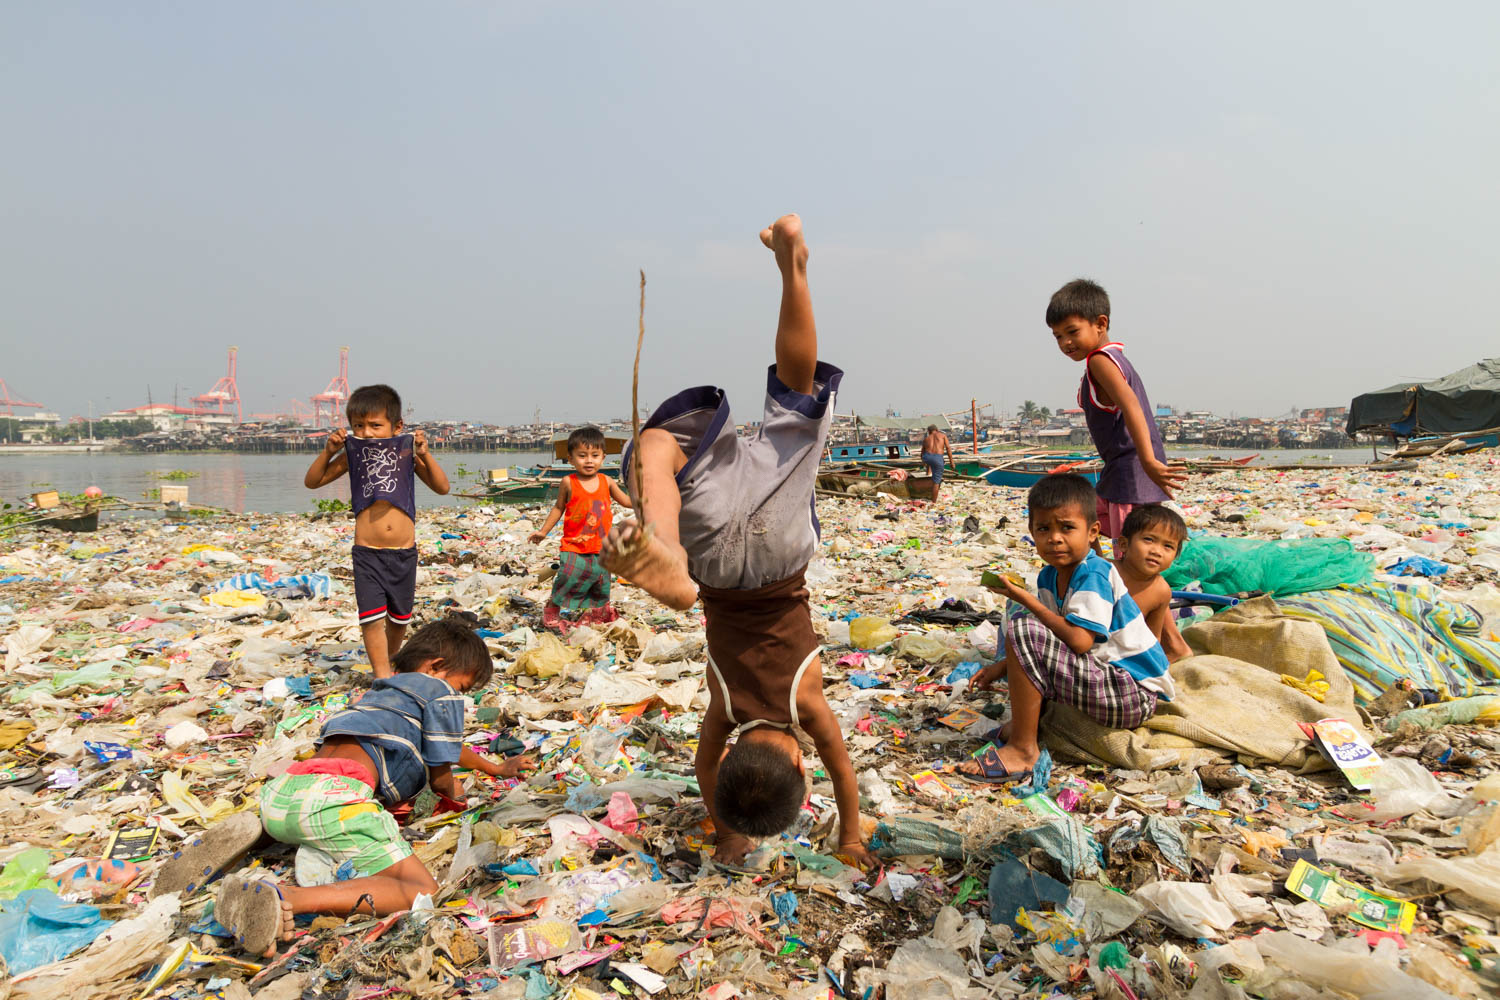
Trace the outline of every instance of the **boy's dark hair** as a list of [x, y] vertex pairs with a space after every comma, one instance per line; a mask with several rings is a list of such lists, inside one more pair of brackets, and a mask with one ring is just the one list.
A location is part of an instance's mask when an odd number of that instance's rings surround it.
[[1076, 316], [1088, 321], [1096, 320], [1100, 316], [1108, 317], [1110, 313], [1110, 303], [1108, 295], [1104, 288], [1092, 280], [1080, 278], [1069, 282], [1052, 295], [1046, 311], [1045, 323], [1049, 327], [1056, 327], [1069, 317]]
[[583, 447], [595, 447], [604, 450], [605, 444], [605, 436], [599, 428], [592, 426], [583, 426], [572, 431], [567, 440], [567, 452], [571, 455], [575, 449]]
[[400, 395], [391, 387], [383, 383], [358, 387], [350, 394], [346, 407], [346, 414], [351, 423], [358, 416], [383, 413], [393, 426], [402, 423], [402, 409]]
[[1161, 504], [1135, 506], [1125, 520], [1121, 530], [1121, 537], [1127, 539], [1149, 528], [1163, 529], [1171, 532], [1180, 544], [1188, 538], [1188, 530], [1184, 520], [1177, 512]]
[[791, 826], [797, 818], [805, 797], [806, 785], [802, 771], [782, 748], [759, 741], [740, 738], [729, 750], [720, 763], [715, 792], [715, 808], [719, 818], [730, 830], [747, 836], [762, 837], [778, 834]]
[[396, 673], [415, 672], [423, 663], [440, 658], [448, 672], [473, 677], [473, 689], [484, 688], [489, 682], [493, 673], [493, 662], [483, 641], [472, 629], [469, 623], [454, 616], [425, 625], [416, 631], [404, 643], [391, 662]]
[[1093, 486], [1082, 476], [1070, 474], [1054, 474], [1044, 476], [1029, 490], [1027, 503], [1029, 519], [1034, 520], [1037, 511], [1056, 509], [1076, 505], [1082, 510], [1085, 518], [1091, 521], [1097, 518], [1098, 496]]

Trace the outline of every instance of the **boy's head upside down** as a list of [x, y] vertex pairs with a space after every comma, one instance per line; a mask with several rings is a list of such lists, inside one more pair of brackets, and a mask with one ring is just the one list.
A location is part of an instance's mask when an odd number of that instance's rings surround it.
[[714, 792], [714, 804], [719, 819], [734, 832], [753, 837], [764, 837], [779, 834], [793, 825], [806, 798], [806, 784], [801, 764], [801, 753], [795, 738], [789, 731], [757, 726], [744, 732], [726, 752], [719, 765], [717, 786]]

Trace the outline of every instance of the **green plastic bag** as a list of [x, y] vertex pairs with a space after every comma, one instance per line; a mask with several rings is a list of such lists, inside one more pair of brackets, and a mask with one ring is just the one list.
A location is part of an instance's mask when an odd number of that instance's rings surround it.
[[24, 891], [36, 888], [48, 882], [46, 872], [50, 858], [49, 854], [45, 849], [33, 848], [22, 852], [6, 864], [0, 875], [0, 899], [12, 899]]
[[1258, 591], [1273, 595], [1297, 594], [1366, 582], [1373, 578], [1374, 566], [1371, 554], [1358, 552], [1347, 539], [1314, 539], [1268, 540], [1193, 535], [1173, 564], [1162, 575], [1175, 590], [1197, 580], [1205, 593], [1227, 595]]

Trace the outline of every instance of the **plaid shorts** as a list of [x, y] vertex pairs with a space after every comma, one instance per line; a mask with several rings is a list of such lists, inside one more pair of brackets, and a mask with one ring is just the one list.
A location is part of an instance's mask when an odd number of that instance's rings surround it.
[[585, 554], [563, 551], [560, 555], [558, 569], [553, 581], [550, 603], [564, 611], [579, 611], [602, 607], [609, 603], [612, 583], [612, 574], [603, 567], [601, 554]]
[[279, 842], [298, 845], [307, 844], [320, 848], [334, 859], [335, 865], [351, 859], [360, 876], [375, 875], [413, 855], [412, 849], [403, 838], [394, 818], [373, 798], [373, 790], [362, 782], [346, 777], [323, 774], [284, 774], [264, 784], [260, 794], [261, 819], [266, 833]]
[[1026, 675], [1046, 700], [1060, 702], [1079, 710], [1105, 727], [1119, 729], [1134, 729], [1153, 715], [1157, 704], [1157, 694], [1141, 687], [1127, 671], [1101, 660], [1092, 654], [1078, 655], [1032, 615], [1011, 618], [1006, 629], [1007, 650], [1013, 650]]

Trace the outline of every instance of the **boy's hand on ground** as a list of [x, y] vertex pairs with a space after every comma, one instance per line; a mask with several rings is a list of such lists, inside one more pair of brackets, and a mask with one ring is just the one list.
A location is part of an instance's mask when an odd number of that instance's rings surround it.
[[331, 456], [344, 447], [346, 436], [346, 431], [341, 428], [334, 428], [329, 434], [325, 444], [325, 451]]
[[1142, 458], [1142, 466], [1149, 479], [1158, 486], [1172, 498], [1174, 491], [1181, 488], [1186, 482], [1186, 473], [1185, 466], [1178, 464], [1169, 465], [1155, 460]]
[[976, 690], [987, 690], [1005, 674], [1005, 662], [1000, 661], [982, 669], [979, 673], [974, 676], [971, 687]]
[[425, 432], [421, 429], [416, 429], [413, 434], [413, 440], [414, 454], [418, 456], [426, 456], [428, 453], [428, 444], [425, 436]]
[[495, 776], [508, 778], [519, 777], [525, 772], [534, 770], [537, 766], [537, 762], [534, 756], [527, 754], [512, 758], [499, 765]]
[[528, 537], [528, 541], [532, 544], [537, 544], [544, 540], [545, 536], [545, 533], [541, 531], [533, 531]]
[[850, 843], [841, 843], [835, 853], [838, 859], [866, 871], [878, 868], [880, 864], [879, 859], [868, 850], [862, 842], [857, 841]]

